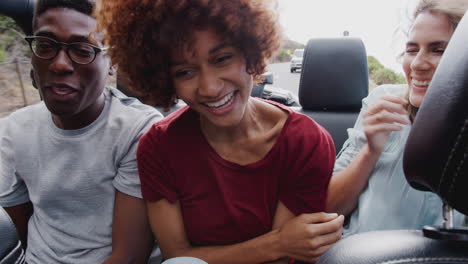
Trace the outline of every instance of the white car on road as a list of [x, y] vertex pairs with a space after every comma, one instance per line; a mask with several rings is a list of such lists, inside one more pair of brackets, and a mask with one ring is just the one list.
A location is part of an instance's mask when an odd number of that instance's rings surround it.
[[303, 59], [304, 49], [297, 49], [293, 52], [290, 67], [290, 72], [292, 73], [296, 71], [297, 69], [301, 69], [302, 67], [302, 63]]

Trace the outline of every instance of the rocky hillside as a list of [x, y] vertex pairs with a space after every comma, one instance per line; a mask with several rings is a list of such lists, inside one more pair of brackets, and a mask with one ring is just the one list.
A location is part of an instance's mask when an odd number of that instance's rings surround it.
[[28, 104], [32, 104], [38, 102], [40, 99], [38, 92], [32, 85], [32, 83], [29, 77], [30, 67], [29, 61], [28, 63], [21, 63], [20, 65], [21, 77], [25, 93], [23, 98], [20, 80], [17, 72], [15, 64], [0, 64], [0, 118], [6, 116], [11, 112]]

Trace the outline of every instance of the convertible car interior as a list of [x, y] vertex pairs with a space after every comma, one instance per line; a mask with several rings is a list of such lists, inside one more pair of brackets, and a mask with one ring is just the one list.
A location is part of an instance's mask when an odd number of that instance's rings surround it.
[[[402, 230], [380, 231], [363, 233], [344, 238], [325, 253], [321, 258], [318, 264], [405, 264], [426, 263], [437, 264], [468, 263], [468, 231], [453, 229], [451, 222], [451, 207], [468, 216], [468, 197], [466, 189], [468, 185], [468, 20], [466, 16], [459, 25], [444, 55], [421, 108], [418, 113], [405, 151], [404, 168], [408, 181], [415, 188], [436, 193], [447, 203], [444, 207], [445, 222], [437, 227], [427, 227], [423, 230]], [[361, 100], [368, 94], [368, 75], [366, 49], [360, 39], [344, 37], [335, 39], [311, 39], [306, 45], [299, 89], [299, 101], [301, 106], [292, 108], [311, 117], [328, 130], [334, 139], [336, 150], [340, 150], [347, 137], [346, 129], [353, 126], [361, 107]], [[0, 207], [0, 264], [24, 263], [24, 254], [14, 226], [4, 209]], [[11, 16], [29, 34], [31, 30], [33, 0], [3, 0], [0, 4], [0, 14]], [[255, 95], [259, 96], [259, 91], [255, 90]]]
[[465, 16], [458, 26], [444, 54], [417, 115], [405, 149], [404, 158], [404, 167], [405, 175], [410, 185], [418, 190], [434, 192], [442, 198], [445, 204], [443, 209], [444, 221], [440, 226], [427, 226], [422, 230], [379, 231], [362, 233], [350, 236], [337, 243], [322, 256], [318, 264], [409, 264], [422, 263], [441, 264], [468, 263], [468, 229], [455, 229], [452, 224], [452, 216], [453, 208], [468, 216], [468, 197], [467, 193], [468, 181], [468, 45], [468, 17]]

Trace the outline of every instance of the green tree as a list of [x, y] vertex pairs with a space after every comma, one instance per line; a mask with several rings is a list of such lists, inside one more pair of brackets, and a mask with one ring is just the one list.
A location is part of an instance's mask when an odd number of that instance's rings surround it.
[[373, 76], [373, 78], [374, 82], [378, 85], [385, 84], [396, 84], [405, 83], [405, 81], [404, 77], [400, 74], [398, 74], [391, 70], [387, 68], [382, 68], [377, 70], [376, 70]]
[[8, 54], [5, 50], [1, 49], [1, 45], [0, 48], [0, 62], [4, 62], [5, 60], [8, 56]]
[[400, 84], [405, 83], [405, 79], [403, 75], [399, 73], [394, 72], [394, 71], [383, 66], [376, 58], [372, 56], [368, 56], [368, 64], [369, 76], [372, 81], [377, 85], [386, 84]]
[[4, 16], [0, 16], [0, 62], [5, 61], [8, 57], [13, 56], [29, 56], [29, 51], [27, 47], [27, 43], [23, 39], [23, 34], [21, 30], [18, 25], [14, 21], [14, 20], [8, 17]]
[[372, 79], [373, 74], [374, 75], [377, 70], [384, 68], [384, 67], [376, 58], [372, 56], [369, 56], [367, 57], [368, 61], [368, 67], [369, 73]]
[[17, 30], [21, 30], [20, 29], [16, 23], [15, 23], [13, 19], [9, 18], [10, 17], [0, 15], [0, 33], [2, 33], [6, 30], [4, 29], [13, 28]]
[[280, 62], [284, 62], [290, 60], [290, 54], [288, 54], [288, 50], [284, 49], [282, 49], [282, 51], [281, 49], [276, 57], [276, 60]]

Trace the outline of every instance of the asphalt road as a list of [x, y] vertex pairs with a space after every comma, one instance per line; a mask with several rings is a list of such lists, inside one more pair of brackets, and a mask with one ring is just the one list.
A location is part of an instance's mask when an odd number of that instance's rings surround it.
[[298, 92], [300, 76], [300, 71], [294, 73], [290, 73], [290, 62], [280, 63], [271, 64], [267, 66], [267, 70], [273, 73], [274, 79], [272, 86], [282, 88], [290, 91], [297, 96]]

